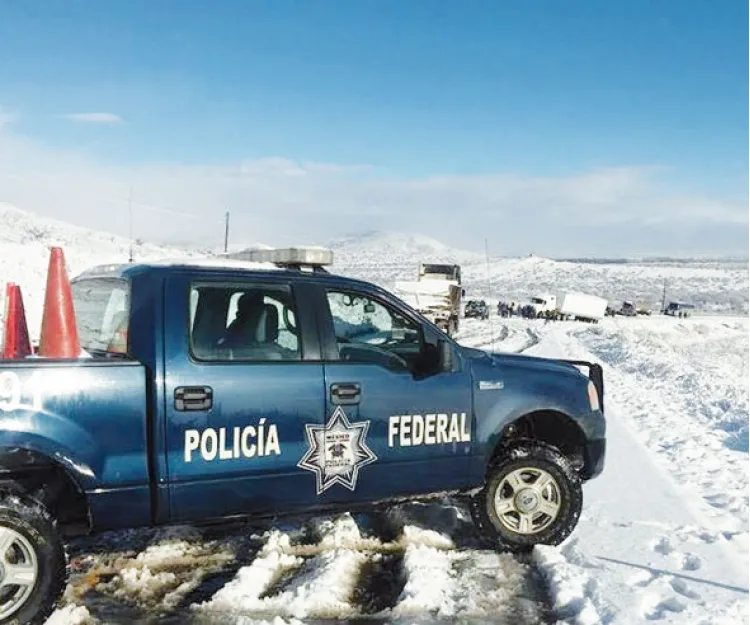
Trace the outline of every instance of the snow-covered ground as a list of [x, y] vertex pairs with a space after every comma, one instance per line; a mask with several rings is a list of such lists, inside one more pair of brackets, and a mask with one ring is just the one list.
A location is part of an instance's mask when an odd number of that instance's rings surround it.
[[[585, 503], [579, 527], [562, 546], [539, 548], [527, 559], [482, 550], [465, 511], [450, 500], [397, 506], [366, 514], [348, 514], [209, 530], [186, 527], [113, 533], [73, 543], [73, 575], [62, 607], [47, 621], [52, 624], [156, 622], [177, 623], [276, 623], [336, 621], [491, 623], [637, 624], [652, 622], [716, 625], [748, 623], [748, 272], [747, 263], [567, 263], [535, 258], [492, 260], [490, 270], [493, 296], [513, 300], [538, 291], [580, 290], [618, 299], [659, 302], [666, 276], [669, 298], [691, 300], [711, 312], [733, 312], [736, 316], [698, 315], [686, 320], [661, 317], [609, 318], [596, 325], [501, 319], [494, 314], [489, 321], [463, 320], [458, 340], [467, 345], [553, 357], [586, 358], [601, 362], [605, 370], [608, 452], [604, 474], [584, 487]], [[32, 334], [38, 329], [50, 243], [64, 245], [71, 275], [93, 264], [126, 260], [127, 240], [64, 225], [0, 206], [0, 281], [17, 280], [23, 287]], [[461, 262], [470, 297], [486, 293], [486, 267], [480, 254], [459, 253], [427, 238], [375, 234], [337, 242], [335, 270], [389, 285], [395, 279], [414, 279], [419, 260]], [[143, 245], [136, 248], [137, 258], [173, 257], [185, 251]]]
[[653, 620], [697, 624], [742, 623], [748, 620], [748, 479], [747, 434], [748, 410], [748, 319], [709, 318], [684, 320], [656, 319], [610, 319], [595, 327], [566, 323], [518, 322], [534, 333], [538, 341], [525, 352], [542, 356], [595, 359], [604, 364], [608, 423], [608, 459], [604, 475], [585, 486], [586, 505], [577, 532], [560, 548], [537, 548], [534, 561], [546, 572], [559, 615], [578, 623], [645, 623]]
[[626, 625], [655, 622], [705, 625], [748, 623], [748, 465], [747, 461], [748, 381], [748, 319], [712, 317], [681, 320], [658, 318], [608, 319], [597, 326], [492, 318], [493, 337], [488, 322], [465, 320], [459, 339], [462, 343], [552, 357], [589, 358], [604, 363], [607, 394], [608, 454], [605, 473], [585, 486], [585, 507], [577, 530], [561, 547], [536, 548], [530, 562], [480, 549], [466, 512], [449, 500], [395, 507], [380, 513], [332, 516], [257, 528], [237, 528], [214, 538], [189, 529], [144, 531], [110, 535], [76, 547], [78, 571], [68, 590], [69, 607], [59, 610], [52, 623], [90, 623], [160, 614], [169, 622], [223, 623], [357, 621], [367, 617], [391, 623], [550, 623]]

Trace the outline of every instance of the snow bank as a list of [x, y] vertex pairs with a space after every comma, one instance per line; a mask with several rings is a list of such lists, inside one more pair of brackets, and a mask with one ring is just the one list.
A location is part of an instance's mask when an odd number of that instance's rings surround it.
[[[603, 475], [584, 486], [584, 508], [578, 528], [560, 549], [536, 548], [535, 560], [548, 581], [554, 601], [571, 623], [600, 621], [612, 625], [646, 623], [653, 621], [714, 624], [736, 615], [745, 623], [749, 616], [747, 578], [747, 523], [743, 506], [734, 511], [719, 511], [697, 495], [724, 484], [727, 498], [741, 501], [747, 494], [747, 454], [729, 449], [724, 443], [724, 437], [712, 434], [718, 424], [698, 417], [699, 410], [680, 410], [695, 394], [695, 385], [684, 374], [687, 365], [697, 368], [699, 378], [713, 380], [710, 362], [706, 371], [690, 350], [655, 347], [650, 337], [647, 348], [638, 340], [628, 343], [629, 351], [623, 355], [620, 347], [610, 350], [604, 373], [607, 402], [607, 459]], [[631, 336], [623, 327], [652, 329], [658, 335], [661, 324], [675, 325], [671, 343], [676, 346], [678, 333], [695, 336], [687, 327], [698, 321], [661, 320], [608, 320], [595, 327], [572, 323], [533, 324], [541, 339], [527, 353], [550, 357], [596, 359], [586, 345], [597, 346], [599, 338]], [[723, 320], [714, 320], [718, 337], [735, 331], [735, 351], [747, 344], [747, 325], [725, 328]], [[662, 357], [664, 353], [672, 354], [667, 360], [678, 363], [645, 364], [650, 373], [634, 380], [629, 368]], [[680, 443], [697, 454], [672, 454], [672, 447], [660, 445], [663, 436]], [[733, 463], [732, 469], [741, 472], [735, 482], [723, 473], [723, 465], [710, 462], [714, 456]], [[703, 480], [695, 485], [688, 480], [690, 466]]]
[[747, 462], [749, 405], [748, 320], [692, 319], [682, 321], [658, 319], [603, 324], [600, 328], [578, 329], [570, 334], [608, 366], [605, 376], [608, 400], [621, 407], [623, 415], [637, 430], [637, 435], [658, 460], [660, 465], [691, 493], [686, 499], [696, 499], [704, 518], [712, 520], [714, 531], [725, 531], [725, 536], [734, 541], [738, 552], [747, 553], [749, 512], [748, 483], [750, 479]]

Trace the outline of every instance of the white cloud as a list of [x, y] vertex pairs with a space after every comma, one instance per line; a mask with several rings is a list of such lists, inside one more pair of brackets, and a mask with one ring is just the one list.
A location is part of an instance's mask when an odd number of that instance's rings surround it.
[[124, 122], [123, 118], [117, 114], [104, 112], [94, 112], [90, 113], [73, 113], [59, 116], [70, 121], [94, 124], [113, 125], [120, 124]]
[[395, 177], [369, 167], [295, 161], [278, 157], [244, 161], [231, 165], [147, 165], [130, 167], [105, 165], [84, 152], [53, 149], [14, 133], [7, 126], [0, 131], [0, 201], [81, 225], [127, 234], [128, 196], [132, 185], [135, 236], [147, 239], [217, 245], [222, 241], [224, 212], [231, 211], [232, 241], [262, 241], [272, 244], [324, 243], [346, 233], [375, 229], [410, 231], [430, 235], [451, 245], [481, 249], [486, 236], [496, 254], [524, 254], [530, 250], [549, 255], [624, 255], [647, 247], [656, 253], [693, 254], [720, 249], [730, 253], [747, 253], [748, 203], [692, 196], [670, 189], [660, 180], [661, 170], [650, 167], [601, 168], [569, 176], [547, 177], [496, 174], [465, 176]]

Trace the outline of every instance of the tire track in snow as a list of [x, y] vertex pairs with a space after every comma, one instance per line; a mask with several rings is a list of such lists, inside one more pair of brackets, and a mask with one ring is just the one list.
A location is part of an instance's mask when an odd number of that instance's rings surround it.
[[464, 321], [466, 328], [456, 335], [456, 340], [461, 344], [471, 347], [511, 353], [521, 353], [529, 349], [538, 343], [540, 339], [538, 331], [532, 326], [530, 320], [516, 319], [502, 319], [498, 331], [493, 321], [493, 335], [488, 337], [490, 329], [486, 321], [480, 321], [471, 319]]
[[376, 615], [386, 611], [394, 606], [402, 592], [406, 583], [406, 572], [404, 566], [404, 556], [400, 553], [392, 554], [374, 554], [364, 563], [352, 598], [354, 603], [359, 606], [361, 613], [365, 615]]
[[[251, 527], [218, 541], [195, 530], [176, 534], [151, 532], [150, 539], [138, 536], [139, 551], [110, 537], [112, 552], [106, 552], [106, 541], [99, 544], [91, 566], [70, 585], [77, 591], [68, 595], [68, 606], [55, 613], [56, 625], [103, 623], [186, 623], [203, 624], [272, 622], [277, 619], [310, 623], [404, 623], [429, 622], [462, 623], [468, 620], [504, 625], [509, 623], [532, 624], [547, 622], [544, 593], [531, 565], [508, 555], [478, 548], [480, 541], [464, 512], [448, 501], [438, 503], [406, 504], [363, 515], [342, 514], [253, 533]], [[140, 566], [141, 587], [130, 586], [120, 573]], [[207, 566], [196, 554], [221, 554], [221, 565]], [[108, 566], [111, 577], [105, 580], [102, 573]], [[173, 577], [158, 577], [168, 570]], [[91, 584], [94, 573], [100, 578]], [[114, 562], [123, 570], [112, 569]]]
[[85, 538], [74, 541], [69, 547], [71, 558], [71, 576], [63, 600], [64, 608], [59, 613], [76, 605], [81, 609], [65, 618], [56, 614], [51, 617], [51, 623], [143, 623], [162, 622], [194, 596], [199, 597], [222, 584], [221, 576], [228, 577], [240, 567], [236, 557], [255, 550], [248, 540], [246, 528], [238, 534], [228, 528], [216, 538], [209, 530], [200, 531], [194, 528], [180, 526], [171, 528], [131, 530], [123, 532], [109, 532], [90, 539]]

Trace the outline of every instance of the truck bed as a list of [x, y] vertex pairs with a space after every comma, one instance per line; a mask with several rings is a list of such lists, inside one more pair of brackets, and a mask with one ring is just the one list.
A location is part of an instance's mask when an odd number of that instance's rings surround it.
[[148, 459], [154, 456], [150, 452], [148, 425], [147, 376], [146, 367], [134, 360], [97, 358], [61, 361], [31, 358], [23, 360], [0, 360], [0, 472], [13, 469], [1, 460], [19, 448], [30, 450], [37, 463], [50, 462], [62, 467], [74, 480], [89, 500], [94, 524], [100, 528], [116, 528], [150, 523], [151, 500]]

